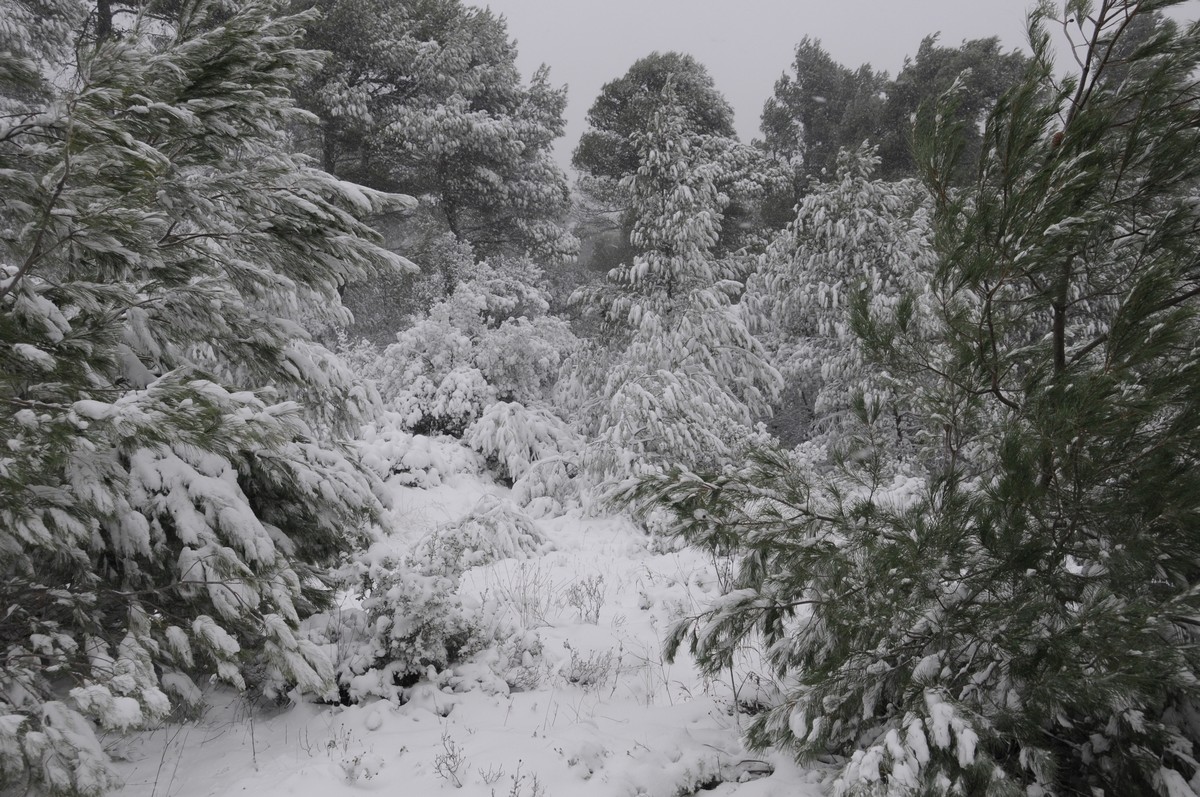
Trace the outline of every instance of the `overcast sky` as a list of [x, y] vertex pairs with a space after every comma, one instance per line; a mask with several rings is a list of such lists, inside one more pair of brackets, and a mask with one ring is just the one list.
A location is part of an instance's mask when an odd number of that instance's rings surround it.
[[[517, 40], [520, 67], [526, 78], [542, 63], [549, 64], [554, 85], [569, 85], [566, 136], [558, 142], [558, 158], [565, 166], [584, 129], [584, 117], [604, 83], [621, 76], [635, 60], [656, 50], [688, 53], [704, 64], [735, 110], [737, 132], [744, 142], [758, 136], [759, 113], [780, 74], [790, 65], [795, 45], [806, 35], [819, 39], [834, 59], [852, 68], [866, 62], [895, 76], [906, 56], [914, 53], [924, 35], [941, 31], [940, 43], [953, 46], [969, 39], [998, 35], [1006, 49], [1027, 49], [1024, 16], [1035, 0], [467, 0], [506, 16], [510, 36]], [[1190, 18], [1199, 3], [1188, 2]]]

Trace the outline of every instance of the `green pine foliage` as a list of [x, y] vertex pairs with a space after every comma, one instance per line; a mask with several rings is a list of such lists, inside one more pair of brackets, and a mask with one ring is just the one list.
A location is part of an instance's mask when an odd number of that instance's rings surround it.
[[293, 318], [338, 317], [337, 288], [346, 281], [404, 265], [382, 248], [359, 218], [408, 201], [341, 183], [287, 155], [286, 129], [305, 116], [294, 108], [289, 86], [318, 65], [317, 54], [298, 48], [306, 16], [278, 16], [270, 3], [186, 6], [173, 30], [140, 17], [115, 34], [75, 46], [87, 9], [75, 3], [1, 0], [0, 10], [0, 167], [0, 418], [0, 684], [0, 787], [93, 795], [113, 784], [96, 732], [136, 727], [200, 699], [199, 678], [210, 674], [243, 689], [253, 673], [264, 691], [329, 689], [333, 672], [321, 650], [294, 633], [300, 619], [330, 600], [323, 569], [371, 529], [381, 510], [375, 482], [332, 436], [355, 421], [355, 414], [316, 415], [290, 399], [369, 400]]
[[[705, 613], [677, 627], [670, 647], [688, 646], [714, 675], [729, 664], [739, 643], [758, 642], [785, 685], [784, 699], [752, 723], [751, 742], [788, 746], [801, 761], [839, 755], [838, 795], [1200, 794], [1196, 629], [1200, 616], [1196, 551], [1200, 549], [1200, 382], [1197, 328], [1200, 148], [1200, 25], [1156, 24], [1130, 48], [1123, 39], [1139, 19], [1174, 2], [1069, 2], [1063, 15], [1081, 35], [1079, 76], [1055, 81], [1045, 26], [1055, 18], [1045, 6], [1031, 17], [1032, 60], [1025, 76], [990, 114], [973, 182], [961, 191], [948, 186], [968, 132], [956, 124], [952, 96], [920, 123], [918, 155], [935, 206], [927, 285], [889, 306], [872, 306], [866, 294], [851, 304], [844, 319], [859, 339], [865, 362], [890, 382], [888, 402], [852, 402], [856, 423], [836, 446], [807, 445], [787, 454], [762, 449], [737, 472], [711, 478], [684, 472], [644, 480], [630, 495], [675, 509], [680, 534], [697, 544], [741, 557], [734, 589]], [[910, 413], [912, 450], [897, 455], [888, 421], [892, 405]]]

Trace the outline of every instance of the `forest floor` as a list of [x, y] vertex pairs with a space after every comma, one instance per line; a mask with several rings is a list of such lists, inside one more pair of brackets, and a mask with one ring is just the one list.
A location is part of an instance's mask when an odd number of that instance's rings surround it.
[[[511, 617], [540, 636], [542, 647], [533, 681], [522, 691], [469, 688], [459, 692], [424, 681], [409, 689], [406, 703], [378, 700], [345, 707], [299, 701], [285, 708], [256, 706], [232, 689], [210, 686], [206, 710], [198, 717], [110, 741], [124, 784], [119, 797], [205, 797], [216, 795], [327, 797], [364, 793], [477, 797], [672, 797], [697, 793], [746, 797], [819, 797], [829, 772], [799, 769], [787, 753], [749, 753], [740, 734], [758, 697], [754, 661], [717, 680], [701, 675], [684, 649], [672, 665], [662, 655], [663, 639], [676, 618], [696, 614], [720, 589], [714, 563], [697, 550], [667, 550], [624, 517], [590, 518], [577, 511], [536, 521], [549, 543], [537, 558], [503, 560], [465, 572], [460, 592], [465, 602], [489, 596], [507, 603]], [[504, 499], [508, 491], [481, 474], [458, 474], [427, 490], [392, 483], [397, 537], [386, 542], [401, 550], [468, 512], [486, 494]]]

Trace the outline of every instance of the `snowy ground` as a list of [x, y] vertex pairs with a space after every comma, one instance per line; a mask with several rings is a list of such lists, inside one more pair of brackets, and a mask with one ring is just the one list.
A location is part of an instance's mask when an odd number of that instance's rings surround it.
[[[488, 596], [504, 598], [524, 626], [538, 630], [544, 648], [533, 689], [511, 693], [453, 692], [418, 683], [403, 706], [383, 701], [348, 707], [301, 703], [285, 709], [251, 709], [243, 697], [214, 687], [203, 716], [111, 744], [126, 783], [121, 797], [195, 797], [232, 794], [320, 796], [363, 793], [516, 797], [736, 794], [740, 797], [815, 797], [822, 794], [820, 771], [799, 771], [786, 755], [748, 753], [741, 744], [739, 724], [747, 719], [733, 709], [735, 686], [742, 701], [753, 700], [752, 668], [717, 682], [701, 677], [684, 654], [672, 665], [661, 658], [662, 638], [675, 618], [695, 611], [719, 589], [714, 566], [696, 551], [654, 551], [648, 537], [621, 518], [585, 518], [576, 513], [537, 521], [553, 547], [535, 560], [505, 560], [466, 572], [461, 591], [465, 600]], [[440, 524], [459, 518], [485, 493], [506, 493], [480, 476], [458, 476], [428, 490], [396, 486], [396, 515], [403, 537], [392, 542], [403, 549]]]

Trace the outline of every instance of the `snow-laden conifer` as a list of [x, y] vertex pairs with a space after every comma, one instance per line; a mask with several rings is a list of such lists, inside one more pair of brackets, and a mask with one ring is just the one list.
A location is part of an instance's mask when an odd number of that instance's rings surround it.
[[710, 254], [720, 235], [722, 197], [715, 188], [715, 163], [700, 156], [700, 141], [686, 132], [682, 111], [669, 84], [649, 130], [635, 137], [641, 165], [627, 181], [636, 218], [630, 240], [639, 253], [629, 262], [610, 271], [609, 284], [600, 290], [580, 292], [573, 300], [599, 309], [620, 345], [600, 382], [598, 402], [595, 406], [596, 460], [602, 470], [620, 472], [651, 463], [714, 464], [728, 456], [730, 443], [767, 410], [780, 381], [778, 373], [766, 360], [765, 351], [753, 335], [738, 301], [744, 286], [731, 278], [733, 270]]
[[[917, 179], [890, 183], [871, 177], [879, 162], [871, 146], [864, 144], [856, 152], [840, 152], [836, 179], [814, 185], [797, 207], [794, 221], [774, 238], [748, 282], [747, 301], [762, 324], [760, 335], [787, 381], [785, 421], [795, 426], [786, 430], [785, 438], [800, 441], [836, 431], [848, 423], [856, 397], [876, 406], [889, 393], [887, 375], [865, 365], [860, 344], [851, 327], [849, 308], [857, 301], [865, 301], [877, 312], [894, 311], [903, 298], [922, 295], [928, 275], [932, 236], [929, 195]], [[898, 413], [891, 418], [901, 435], [907, 420]]]
[[163, 717], [175, 703], [198, 700], [200, 677], [211, 674], [241, 689], [254, 671], [261, 687], [325, 690], [332, 680], [330, 664], [316, 647], [293, 633], [300, 618], [330, 597], [320, 570], [365, 531], [380, 511], [374, 483], [330, 436], [355, 420], [345, 413], [318, 417], [291, 399], [369, 400], [293, 319], [305, 313], [338, 313], [337, 287], [349, 279], [403, 264], [377, 245], [361, 217], [402, 201], [337, 181], [287, 155], [285, 131], [298, 117], [288, 87], [317, 64], [317, 56], [297, 47], [304, 17], [278, 17], [269, 3], [187, 6], [172, 29], [135, 17], [129, 28], [75, 46], [86, 7], [5, 0], [0, 7], [0, 66], [0, 398], [0, 658], [0, 785], [94, 794], [112, 783], [96, 729], [127, 729]]
[[437, 218], [461, 241], [470, 241], [481, 255], [530, 253], [547, 263], [561, 263], [575, 257], [579, 242], [562, 225], [571, 202], [566, 176], [553, 160], [552, 143], [563, 134], [566, 88], [552, 85], [549, 69], [543, 66], [524, 82], [516, 65], [516, 45], [509, 37], [505, 19], [485, 7], [473, 7], [458, 0], [317, 0], [322, 17], [309, 27], [308, 45], [332, 55], [306, 85], [302, 103], [321, 117], [319, 145], [325, 170], [373, 186], [418, 195]]
[[743, 554], [734, 590], [676, 631], [671, 646], [689, 645], [712, 673], [727, 665], [739, 644], [756, 639], [788, 687], [784, 698], [751, 725], [753, 743], [789, 745], [803, 761], [835, 753], [844, 763], [835, 791], [840, 794], [1141, 794], [1198, 794], [1196, 617], [1200, 616], [1195, 551], [1200, 548], [1200, 399], [1197, 348], [1200, 120], [1200, 25], [1154, 24], [1136, 41], [1125, 38], [1140, 18], [1174, 3], [1069, 2], [1067, 30], [1082, 30], [1079, 75], [1055, 81], [1043, 7], [1032, 18], [1033, 61], [1022, 82], [999, 101], [987, 124], [973, 184], [959, 192], [948, 185], [963, 138], [947, 105], [924, 115], [916, 141], [926, 182], [934, 201], [933, 250], [922, 314], [852, 303], [846, 320], [861, 341], [863, 357], [913, 409], [915, 450], [897, 461], [880, 435], [882, 413], [861, 412], [836, 464], [812, 446], [787, 454], [762, 450], [739, 472], [706, 478], [685, 474], [644, 481], [641, 493], [673, 507], [685, 537], [709, 547]]

